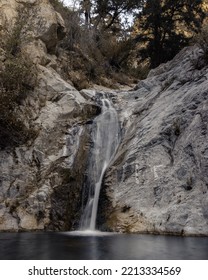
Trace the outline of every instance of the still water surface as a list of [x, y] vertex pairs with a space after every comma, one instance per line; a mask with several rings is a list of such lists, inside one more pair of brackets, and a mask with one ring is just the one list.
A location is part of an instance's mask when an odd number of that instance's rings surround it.
[[84, 235], [65, 233], [0, 233], [0, 260], [22, 260], [20, 259], [28, 260], [54, 260], [85, 260], [89, 259], [100, 260], [108, 260], [115, 259], [119, 260], [136, 259], [149, 260], [164, 259], [200, 259], [204, 259], [208, 260], [208, 237], [185, 237], [167, 236], [123, 234], [110, 234]]

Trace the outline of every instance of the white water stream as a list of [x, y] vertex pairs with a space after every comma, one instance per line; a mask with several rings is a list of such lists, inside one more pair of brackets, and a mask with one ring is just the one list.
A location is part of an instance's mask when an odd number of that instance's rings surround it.
[[88, 186], [89, 191], [88, 195], [88, 199], [81, 218], [80, 229], [81, 230], [95, 231], [96, 227], [96, 222], [100, 190], [102, 182], [106, 169], [113, 158], [117, 149], [119, 142], [119, 126], [117, 114], [116, 110], [112, 107], [111, 102], [107, 99], [102, 99], [102, 110], [100, 115], [96, 117], [93, 123], [92, 136], [93, 146], [91, 156], [89, 161], [88, 178]]

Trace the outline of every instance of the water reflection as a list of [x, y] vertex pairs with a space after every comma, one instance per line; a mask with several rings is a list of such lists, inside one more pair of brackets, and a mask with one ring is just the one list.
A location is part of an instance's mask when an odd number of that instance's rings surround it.
[[0, 233], [0, 259], [32, 259], [46, 260], [51, 259], [62, 260], [67, 259], [82, 260], [89, 259], [93, 260], [106, 259], [118, 259], [116, 260], [127, 259], [149, 259], [153, 260], [160, 259], [204, 259], [208, 259], [208, 237], [184, 237], [164, 236], [142, 235], [114, 234], [102, 234], [98, 233], [97, 235], [79, 235], [79, 233], [15, 233]]

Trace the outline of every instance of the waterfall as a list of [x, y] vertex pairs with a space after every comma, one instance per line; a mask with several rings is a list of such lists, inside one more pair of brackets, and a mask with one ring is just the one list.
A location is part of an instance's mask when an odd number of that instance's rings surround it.
[[106, 98], [101, 99], [102, 110], [100, 115], [96, 117], [93, 123], [92, 132], [92, 137], [93, 145], [90, 156], [89, 163], [87, 184], [88, 192], [88, 197], [87, 202], [82, 215], [80, 225], [80, 230], [87, 230], [94, 231], [96, 226], [96, 221], [98, 205], [100, 190], [102, 182], [106, 169], [109, 165], [114, 156], [119, 143], [119, 127], [118, 118], [116, 110], [112, 107], [111, 102]]

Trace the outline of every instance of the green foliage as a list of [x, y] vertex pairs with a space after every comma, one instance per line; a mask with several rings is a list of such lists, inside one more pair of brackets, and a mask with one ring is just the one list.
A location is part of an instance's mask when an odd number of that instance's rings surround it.
[[68, 63], [64, 62], [63, 73], [66, 79], [68, 77], [78, 89], [89, 86], [90, 81], [108, 86], [109, 84], [104, 82], [116, 79], [115, 72], [124, 71], [130, 67], [128, 62], [133, 48], [133, 42], [130, 37], [130, 32], [122, 26], [121, 16], [128, 12], [137, 6], [138, 1], [132, 0], [120, 1], [116, 0], [110, 1], [80, 1], [80, 10], [73, 10], [63, 5], [62, 1], [54, 0], [50, 0], [51, 3], [64, 19], [67, 30], [65, 38], [60, 42], [59, 46], [68, 52]]
[[1, 83], [1, 88], [5, 90], [4, 91], [8, 93], [8, 97], [11, 93], [13, 97], [15, 102], [21, 101], [22, 98], [24, 98], [25, 94], [29, 89], [33, 89], [34, 86], [36, 82], [36, 71], [35, 67], [31, 61], [30, 61], [29, 57], [20, 53], [18, 56], [8, 56], [5, 61], [4, 66], [4, 68], [0, 75]]
[[[81, 87], [86, 85], [90, 80], [99, 84], [104, 77], [116, 77], [115, 73], [120, 72], [127, 72], [137, 78], [145, 78], [150, 68], [155, 68], [161, 63], [165, 62], [173, 58], [182, 48], [188, 44], [194, 33], [199, 33], [205, 15], [202, 8], [202, 0], [178, 0], [174, 1], [170, 0], [139, 0], [85, 0], [79, 1], [79, 10], [71, 10], [63, 4], [63, 1], [55, 0], [49, 0], [58, 12], [60, 12], [65, 21], [67, 29], [67, 34], [60, 46], [69, 52], [69, 62], [66, 72], [75, 71], [79, 68], [82, 73], [79, 80], [76, 75], [74, 82], [75, 86]], [[125, 23], [124, 18], [130, 14], [136, 19], [134, 25], [136, 31], [135, 38], [133, 39], [131, 26]], [[136, 68], [133, 66], [133, 62], [139, 58], [143, 63]]]
[[3, 148], [9, 146], [17, 145], [21, 144], [25, 142], [29, 139], [34, 136], [34, 131], [26, 127], [24, 123], [24, 119], [20, 112], [19, 107], [27, 95], [29, 91], [31, 91], [34, 85], [36, 78], [36, 71], [30, 61], [24, 57], [20, 56], [18, 57], [9, 58], [5, 61], [4, 70], [0, 74], [0, 147]]
[[[63, 1], [55, 0], [49, 0], [54, 7], [64, 18], [67, 30], [66, 37], [61, 41], [60, 46], [68, 52], [68, 63], [65, 63], [64, 72], [73, 82], [78, 89], [85, 87], [91, 82], [102, 83], [107, 79], [117, 80], [117, 73], [128, 73], [135, 78], [145, 78], [149, 70], [156, 67], [161, 63], [165, 62], [173, 58], [182, 48], [188, 44], [194, 33], [199, 32], [205, 15], [202, 9], [202, 0], [178, 0], [174, 1], [170, 0], [139, 0], [85, 0], [79, 1], [79, 9], [72, 10], [64, 5]], [[123, 20], [130, 14], [135, 18], [134, 26], [136, 31], [133, 38], [132, 26]], [[142, 62], [135, 67], [135, 60]]]
[[22, 144], [32, 137], [34, 136], [35, 131], [27, 127], [24, 122], [24, 117], [20, 112], [20, 106], [22, 102], [27, 96], [28, 92], [32, 91], [36, 83], [37, 77], [37, 71], [30, 58], [21, 52], [21, 43], [26, 39], [24, 31], [25, 31], [26, 17], [25, 10], [18, 10], [18, 15], [14, 27], [7, 35], [2, 42], [1, 48], [4, 54], [4, 59], [0, 71], [0, 148], [4, 148], [10, 146]]
[[187, 45], [194, 32], [199, 32], [205, 15], [202, 9], [202, 0], [179, 0], [175, 1], [169, 0], [165, 0], [161, 1], [157, 0], [147, 0], [142, 12], [138, 17], [139, 36], [137, 34], [137, 40], [144, 45], [140, 50], [141, 59], [150, 59], [151, 68], [157, 67], [161, 63], [165, 62], [173, 58], [183, 47]]
[[136, 67], [131, 67], [128, 69], [128, 73], [131, 74], [129, 75], [135, 78], [135, 83], [139, 82], [137, 80], [137, 79], [141, 80], [146, 79], [150, 70], [148, 65], [142, 64], [142, 63], [140, 64]]
[[8, 29], [7, 27], [7, 23], [5, 23], [5, 30], [6, 32], [5, 37], [3, 42], [2, 42], [4, 50], [6, 51], [7, 55], [13, 55], [13, 56], [17, 55], [20, 51], [20, 47], [23, 41], [29, 40], [27, 33], [30, 31], [30, 25], [29, 27], [28, 22], [31, 16], [31, 4], [29, 3], [25, 3], [24, 6], [20, 6], [17, 10], [17, 16], [15, 20], [15, 24], [13, 26], [12, 30]]
[[94, 15], [95, 13], [94, 19], [96, 26], [101, 25], [101, 28], [105, 30], [107, 29], [116, 30], [114, 29], [120, 30], [119, 26], [121, 22], [121, 17], [125, 17], [125, 14], [131, 13], [136, 10], [140, 8], [145, 1], [141, 0], [99, 0], [97, 1], [93, 1], [95, 2], [94, 7]]

